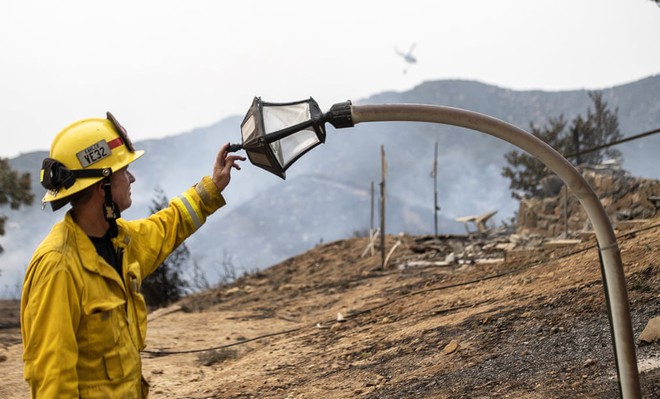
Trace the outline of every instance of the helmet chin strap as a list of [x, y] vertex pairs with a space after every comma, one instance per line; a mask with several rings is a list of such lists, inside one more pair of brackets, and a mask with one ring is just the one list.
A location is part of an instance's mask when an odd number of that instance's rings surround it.
[[117, 224], [116, 219], [120, 217], [120, 212], [117, 206], [112, 199], [111, 186], [109, 177], [105, 177], [103, 181], [103, 188], [105, 193], [104, 210], [105, 219], [109, 225], [109, 233], [111, 238], [115, 238], [118, 234], [118, 228]]

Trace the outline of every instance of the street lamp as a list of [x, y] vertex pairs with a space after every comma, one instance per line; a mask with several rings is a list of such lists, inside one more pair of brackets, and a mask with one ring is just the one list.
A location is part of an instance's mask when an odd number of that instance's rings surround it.
[[354, 126], [350, 121], [350, 103], [344, 103], [336, 105], [326, 114], [322, 113], [316, 101], [311, 97], [307, 100], [284, 103], [272, 103], [263, 101], [256, 96], [241, 125], [242, 144], [230, 146], [230, 151], [244, 149], [251, 163], [272, 173], [283, 179], [287, 178], [285, 172], [296, 160], [315, 147], [325, 141], [326, 134], [325, 127], [326, 122], [333, 124], [336, 128]]
[[[241, 127], [243, 144], [232, 146], [232, 150], [245, 149], [251, 162], [283, 178], [287, 169], [301, 156], [325, 140], [324, 122], [330, 123], [336, 128], [351, 127], [360, 122], [394, 121], [410, 121], [448, 124], [482, 132], [509, 142], [537, 158], [563, 180], [576, 196], [584, 208], [594, 228], [599, 250], [602, 277], [609, 317], [620, 389], [623, 398], [640, 398], [641, 393], [629, 304], [620, 251], [608, 216], [594, 191], [575, 167], [553, 148], [533, 135], [517, 127], [492, 117], [471, 111], [443, 106], [419, 104], [388, 104], [352, 105], [350, 101], [333, 105], [329, 112], [321, 113], [311, 97], [308, 101], [282, 104], [263, 103], [260, 99], [255, 99]], [[287, 139], [298, 134], [302, 135], [300, 139]], [[316, 134], [315, 140], [310, 134]], [[286, 116], [294, 113], [295, 117]]]

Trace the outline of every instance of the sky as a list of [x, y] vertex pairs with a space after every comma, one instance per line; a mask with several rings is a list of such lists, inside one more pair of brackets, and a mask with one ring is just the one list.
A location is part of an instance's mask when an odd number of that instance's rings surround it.
[[[0, 127], [2, 134], [0, 157], [11, 158], [30, 151], [47, 150], [53, 137], [68, 124], [86, 117], [104, 117], [107, 110], [113, 113], [135, 141], [168, 136], [207, 126], [233, 115], [244, 115], [256, 95], [272, 103], [314, 98], [324, 111], [337, 102], [362, 99], [386, 91], [406, 91], [426, 81], [449, 79], [473, 80], [515, 90], [547, 90], [602, 89], [628, 83], [660, 73], [660, 7], [650, 0], [566, 0], [543, 1], [515, 0], [405, 0], [334, 0], [330, 2], [297, 0], [245, 1], [190, 0], [105, 0], [3, 0], [0, 4]], [[415, 64], [407, 64], [397, 51], [406, 52], [414, 45]]]

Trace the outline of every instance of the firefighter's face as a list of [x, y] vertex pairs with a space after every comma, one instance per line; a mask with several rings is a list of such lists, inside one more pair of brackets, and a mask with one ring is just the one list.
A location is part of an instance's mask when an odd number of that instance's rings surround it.
[[130, 207], [132, 202], [130, 185], [135, 181], [134, 176], [128, 171], [128, 167], [125, 167], [112, 174], [111, 179], [111, 185], [113, 201], [117, 204], [120, 212], [122, 212]]

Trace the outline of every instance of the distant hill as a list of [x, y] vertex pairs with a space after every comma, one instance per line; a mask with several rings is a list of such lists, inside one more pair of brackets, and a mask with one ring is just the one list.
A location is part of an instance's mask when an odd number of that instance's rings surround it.
[[[212, 217], [204, 228], [188, 241], [202, 268], [213, 278], [213, 263], [229, 254], [238, 271], [260, 269], [310, 248], [322, 240], [328, 242], [369, 230], [370, 215], [369, 193], [371, 181], [376, 183], [376, 197], [380, 178], [380, 146], [384, 146], [388, 164], [386, 229], [388, 233], [428, 234], [433, 232], [433, 181], [430, 176], [435, 141], [439, 143], [439, 199], [442, 233], [464, 233], [463, 225], [453, 220], [457, 217], [498, 210], [494, 224], [510, 218], [517, 209], [517, 202], [511, 199], [507, 182], [500, 174], [506, 152], [514, 149], [512, 145], [484, 134], [450, 126], [411, 122], [361, 123], [350, 129], [335, 130], [329, 125], [327, 143], [315, 149], [290, 168], [285, 181], [247, 164], [234, 178], [226, 194], [228, 206]], [[569, 120], [577, 114], [584, 114], [591, 103], [586, 90], [558, 91], [517, 91], [473, 81], [444, 80], [425, 82], [409, 91], [381, 93], [365, 99], [352, 99], [355, 104], [382, 103], [421, 103], [451, 106], [484, 113], [528, 130], [530, 123], [543, 124], [551, 117], [563, 115]], [[161, 139], [137, 142], [135, 146], [146, 150], [146, 155], [130, 167], [138, 179], [133, 186], [134, 206], [122, 216], [129, 218], [146, 217], [156, 188], [162, 188], [169, 197], [177, 195], [209, 172], [217, 150], [222, 143], [240, 141], [239, 127], [242, 114], [224, 119], [213, 125]], [[37, 205], [17, 211], [3, 210], [9, 218], [7, 233], [0, 241], [6, 250], [1, 256], [0, 294], [16, 292], [31, 253], [55, 221], [61, 219], [63, 211], [55, 213]], [[601, 90], [610, 108], [617, 108], [622, 134], [628, 136], [660, 127], [660, 76], [656, 75], [631, 83]], [[636, 176], [660, 179], [660, 169], [655, 158], [660, 149], [660, 135], [619, 145], [624, 157], [624, 167]], [[24, 154], [9, 161], [16, 170], [32, 172], [37, 198], [43, 193], [36, 177], [46, 151]], [[321, 104], [322, 109], [329, 109], [332, 104]]]

